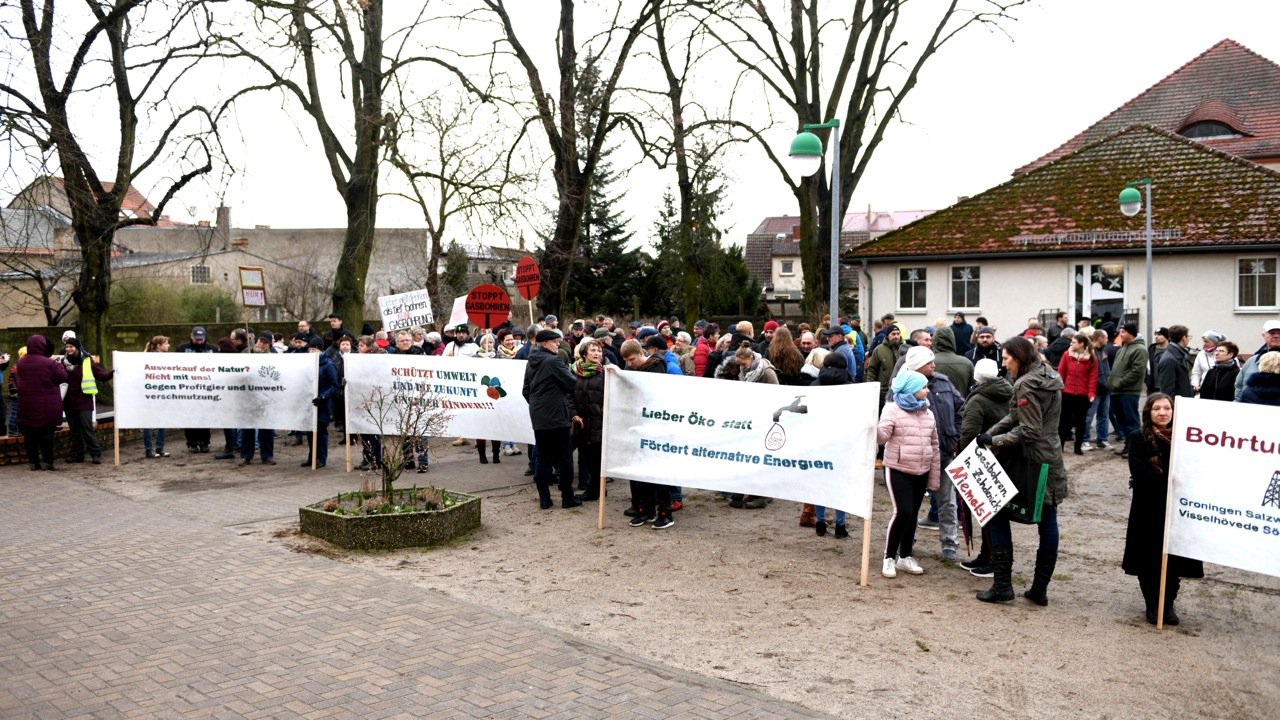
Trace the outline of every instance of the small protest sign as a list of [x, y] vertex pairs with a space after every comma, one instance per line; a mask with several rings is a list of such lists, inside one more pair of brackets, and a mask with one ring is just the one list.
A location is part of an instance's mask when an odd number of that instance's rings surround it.
[[394, 331], [428, 324], [434, 322], [428, 290], [423, 289], [405, 293], [379, 297], [378, 300], [383, 330]]
[[1017, 492], [1014, 485], [993, 454], [973, 441], [944, 470], [950, 478], [954, 487], [982, 527], [1010, 501]]
[[540, 269], [535, 260], [530, 256], [525, 256], [518, 263], [515, 276], [515, 283], [522, 298], [526, 300], [533, 300], [537, 295], [540, 289]]
[[510, 316], [510, 298], [504, 289], [494, 284], [483, 284], [472, 288], [468, 294], [465, 303], [465, 307], [468, 318], [471, 323], [479, 328], [484, 329], [492, 328], [500, 324]]

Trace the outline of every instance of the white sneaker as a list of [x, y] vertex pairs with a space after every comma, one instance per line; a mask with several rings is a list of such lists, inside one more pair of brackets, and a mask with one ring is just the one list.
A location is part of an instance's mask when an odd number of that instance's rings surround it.
[[924, 573], [923, 569], [913, 557], [909, 556], [897, 559], [896, 568], [913, 575], [920, 575]]
[[1088, 442], [1084, 442], [1081, 446], [1081, 451], [1091, 451], [1095, 448]]
[[895, 578], [897, 574], [895, 564], [894, 558], [885, 558], [883, 562], [882, 575], [888, 578]]

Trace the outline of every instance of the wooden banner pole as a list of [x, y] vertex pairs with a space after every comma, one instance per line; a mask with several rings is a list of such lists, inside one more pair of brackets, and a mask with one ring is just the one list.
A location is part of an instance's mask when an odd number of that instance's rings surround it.
[[1157, 618], [1156, 629], [1163, 629], [1166, 586], [1167, 570], [1168, 553], [1162, 553], [1160, 578], [1158, 596]]
[[345, 454], [345, 470], [348, 474], [352, 471], [353, 467], [351, 452], [350, 434], [347, 429], [349, 424], [350, 413], [349, 403], [346, 392], [343, 393], [344, 426], [342, 431]]
[[872, 532], [871, 513], [864, 519], [860, 581], [860, 586], [867, 586], [868, 582]]
[[598, 508], [597, 529], [604, 529], [607, 480], [603, 473], [606, 466], [607, 450], [608, 446], [609, 408], [610, 403], [609, 382], [610, 373], [618, 371], [611, 366], [605, 366], [602, 371], [606, 372], [602, 408], [602, 440], [600, 470], [598, 480]]
[[119, 427], [113, 416], [114, 457], [114, 465], [118, 467], [120, 464], [120, 438]]

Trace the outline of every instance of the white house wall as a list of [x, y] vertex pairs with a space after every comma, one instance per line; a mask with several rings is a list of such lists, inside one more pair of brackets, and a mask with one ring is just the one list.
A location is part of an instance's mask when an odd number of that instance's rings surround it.
[[[1126, 263], [1124, 308], [1139, 309], [1139, 327], [1145, 329], [1145, 258], [1141, 253], [1127, 256], [1089, 256], [1017, 259], [873, 263], [867, 267], [871, 278], [869, 293], [864, 283], [861, 313], [867, 324], [891, 311], [908, 330], [926, 326], [943, 317], [949, 322], [955, 309], [950, 304], [950, 269], [956, 265], [978, 265], [981, 269], [980, 306], [965, 310], [970, 323], [980, 314], [993, 323], [1002, 338], [1023, 330], [1028, 319], [1043, 309], [1056, 308], [1071, 312], [1073, 266], [1077, 264]], [[1274, 310], [1254, 311], [1236, 310], [1236, 264], [1240, 253], [1201, 253], [1157, 256], [1153, 260], [1153, 326], [1186, 324], [1196, 338], [1207, 329], [1219, 330], [1238, 343], [1243, 352], [1250, 353], [1259, 345], [1262, 323], [1277, 316]], [[925, 310], [902, 309], [898, 305], [898, 269], [909, 266], [926, 267]], [[1257, 254], [1275, 256], [1276, 252], [1261, 252]]]

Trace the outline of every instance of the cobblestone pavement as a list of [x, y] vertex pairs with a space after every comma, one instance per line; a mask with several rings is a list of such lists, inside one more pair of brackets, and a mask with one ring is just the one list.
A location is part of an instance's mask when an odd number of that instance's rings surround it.
[[316, 499], [315, 483], [280, 483], [248, 492], [243, 486], [201, 491], [201, 501], [217, 499], [230, 508], [202, 517], [191, 498], [148, 503], [89, 486], [72, 472], [36, 473], [19, 466], [0, 469], [5, 499], [0, 510], [0, 718], [362, 718], [479, 717], [542, 718], [803, 718], [816, 713], [743, 687], [656, 664], [618, 649], [589, 643], [509, 615], [468, 604], [390, 578], [239, 535], [231, 524], [259, 518], [267, 509], [295, 507]]

